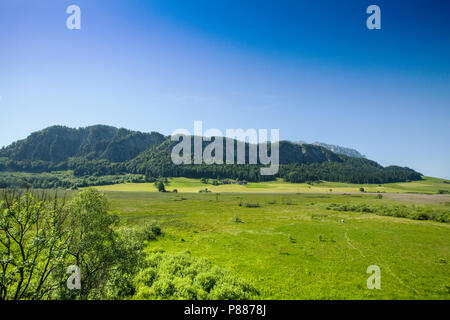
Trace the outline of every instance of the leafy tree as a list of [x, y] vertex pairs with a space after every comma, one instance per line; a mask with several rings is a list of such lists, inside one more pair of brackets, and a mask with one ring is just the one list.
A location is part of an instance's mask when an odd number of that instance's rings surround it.
[[164, 183], [162, 181], [159, 181], [155, 182], [155, 187], [157, 188], [158, 192], [166, 192]]
[[[89, 189], [79, 193], [67, 204], [57, 196], [50, 198], [44, 193], [40, 194], [30, 192], [22, 195], [9, 190], [4, 191], [0, 205], [0, 300], [9, 299], [92, 299], [123, 297], [135, 294], [130, 290], [132, 279], [142, 265], [144, 241], [150, 240], [161, 234], [160, 227], [153, 225], [145, 225], [139, 229], [133, 230], [117, 229], [118, 216], [108, 213], [108, 202], [104, 195], [93, 189]], [[82, 281], [80, 290], [70, 291], [66, 285], [67, 276], [66, 271], [69, 265], [76, 265], [80, 268]]]
[[64, 209], [63, 203], [56, 196], [52, 201], [47, 201], [45, 194], [35, 195], [29, 193], [22, 195], [5, 190], [2, 196], [3, 200], [0, 204], [0, 300], [11, 299], [15, 300], [24, 299], [41, 299], [49, 296], [58, 288], [58, 282], [51, 279], [51, 275], [60, 267], [67, 254], [68, 244], [71, 238], [71, 231], [64, 228], [68, 213]]
[[73, 230], [72, 238], [68, 250], [69, 260], [79, 267], [81, 271], [82, 284], [80, 292], [69, 292], [68, 295], [62, 297], [84, 299], [101, 297], [101, 290], [107, 282], [108, 276], [111, 271], [117, 262], [117, 251], [118, 242], [117, 235], [114, 229], [118, 224], [119, 220], [118, 216], [108, 213], [108, 203], [105, 195], [94, 189], [89, 189], [78, 194], [69, 204], [68, 229]]

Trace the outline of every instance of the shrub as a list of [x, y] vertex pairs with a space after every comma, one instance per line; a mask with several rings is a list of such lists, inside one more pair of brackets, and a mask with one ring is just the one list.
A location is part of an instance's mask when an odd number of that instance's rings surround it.
[[142, 226], [137, 228], [137, 231], [141, 239], [141, 240], [146, 241], [155, 240], [157, 236], [163, 235], [161, 229], [156, 223], [152, 222], [147, 222]]
[[258, 208], [261, 206], [257, 203], [246, 203], [243, 205], [247, 208]]
[[205, 259], [191, 257], [189, 254], [170, 254], [159, 252], [150, 255], [146, 263], [146, 268], [140, 271], [133, 282], [136, 289], [136, 293], [132, 298], [137, 299], [168, 300], [233, 300], [252, 299], [259, 295], [256, 289], [248, 282], [242, 279], [236, 277], [228, 271], [215, 266]]
[[162, 181], [159, 181], [155, 182], [155, 187], [157, 188], [158, 192], [166, 192], [164, 183]]

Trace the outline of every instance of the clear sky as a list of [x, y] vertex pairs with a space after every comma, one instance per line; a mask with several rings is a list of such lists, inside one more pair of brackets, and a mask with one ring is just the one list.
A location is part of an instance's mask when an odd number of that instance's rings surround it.
[[[58, 124], [74, 127], [105, 124], [137, 130], [170, 134], [177, 128], [193, 129], [193, 120], [202, 120], [205, 128], [233, 128], [280, 129], [280, 139], [321, 141], [355, 148], [380, 164], [408, 166], [426, 175], [450, 178], [450, 1], [370, 0], [287, 1], [239, 0], [142, 1], [134, 0], [0, 0], [0, 147], [48, 126]], [[80, 6], [82, 14], [81, 30], [68, 30], [66, 8], [73, 4]], [[374, 3], [381, 8], [381, 30], [368, 30], [366, 8]]]

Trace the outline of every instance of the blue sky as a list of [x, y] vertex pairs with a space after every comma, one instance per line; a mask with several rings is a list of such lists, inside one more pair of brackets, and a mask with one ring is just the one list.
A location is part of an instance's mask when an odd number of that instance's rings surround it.
[[[355, 148], [380, 164], [408, 166], [427, 175], [450, 178], [450, 18], [450, 1], [366, 1], [362, 0], [294, 1], [235, 0], [219, 1], [195, 0], [190, 1], [86, 0], [1, 0], [0, 8], [0, 146], [9, 144], [47, 126], [59, 124], [75, 127], [104, 124], [144, 131], [158, 131], [168, 135], [178, 128], [193, 130], [193, 120], [202, 120], [205, 128], [218, 128], [224, 132], [226, 128], [279, 128], [281, 139], [327, 142]], [[66, 29], [66, 8], [72, 4], [80, 5], [82, 15], [82, 30]], [[366, 8], [372, 3], [381, 7], [382, 30], [366, 29]]]

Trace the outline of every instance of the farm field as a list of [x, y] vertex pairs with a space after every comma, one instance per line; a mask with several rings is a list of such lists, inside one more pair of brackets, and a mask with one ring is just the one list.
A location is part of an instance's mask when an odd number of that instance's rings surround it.
[[[268, 182], [252, 183], [245, 185], [232, 184], [215, 186], [210, 184], [202, 184], [199, 179], [177, 178], [170, 178], [166, 189], [170, 191], [175, 189], [179, 192], [185, 192], [192, 193], [207, 188], [210, 192], [226, 193], [224, 192], [243, 193], [302, 193], [306, 192], [319, 193], [351, 193], [360, 193], [360, 188], [364, 188], [365, 192], [408, 193], [412, 193], [435, 194], [442, 190], [450, 194], [450, 183], [442, 179], [426, 177], [419, 181], [401, 183], [375, 184], [355, 184], [331, 182], [324, 182], [308, 184], [306, 183], [288, 183], [281, 180]], [[99, 186], [94, 188], [105, 191], [158, 192], [152, 183], [126, 183], [113, 185]]]
[[[148, 221], [156, 221], [162, 228], [164, 234], [156, 240], [147, 243], [146, 252], [164, 251], [171, 254], [187, 253], [194, 257], [206, 258], [215, 265], [229, 270], [238, 277], [251, 281], [260, 293], [259, 299], [450, 299], [450, 224], [433, 221], [422, 221], [378, 215], [371, 213], [336, 211], [332, 208], [344, 205], [358, 206], [411, 205], [396, 199], [379, 198], [373, 194], [338, 194], [292, 193], [309, 189], [306, 184], [293, 186], [279, 182], [265, 183], [263, 187], [230, 185], [216, 187], [208, 185], [208, 189], [224, 193], [196, 193], [206, 186], [191, 179], [173, 179], [167, 189], [177, 188], [179, 193], [136, 192], [135, 190], [153, 191], [155, 186], [143, 184], [117, 185], [99, 188], [105, 191], [111, 205], [111, 211], [119, 214], [123, 224], [140, 225]], [[378, 265], [381, 270], [381, 290], [369, 290], [366, 286], [368, 275], [366, 271], [369, 265]], [[423, 205], [430, 210], [448, 210], [449, 196], [444, 194], [446, 201]], [[411, 186], [410, 190], [432, 188], [438, 180], [426, 180]], [[389, 186], [382, 186], [388, 190], [399, 190], [406, 184], [394, 184]], [[333, 187], [356, 192], [355, 187], [333, 185]], [[247, 193], [226, 193], [244, 189]], [[261, 194], [250, 192], [266, 190]], [[289, 193], [272, 193], [276, 191]]]

